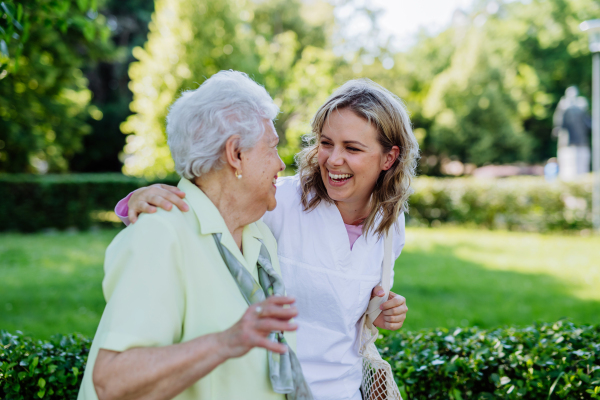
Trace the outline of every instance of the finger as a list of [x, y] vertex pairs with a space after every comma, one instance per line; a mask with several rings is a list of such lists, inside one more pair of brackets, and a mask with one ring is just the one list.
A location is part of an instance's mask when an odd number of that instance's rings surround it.
[[398, 298], [394, 298], [385, 302], [380, 305], [380, 309], [384, 311], [389, 309], [401, 306], [402, 304]]
[[272, 341], [267, 338], [263, 337], [258, 337], [254, 342], [255, 347], [261, 347], [274, 352], [281, 354], [285, 354], [288, 350], [287, 345], [281, 343], [277, 343]]
[[288, 307], [284, 308], [283, 306], [275, 305], [268, 305], [263, 308], [259, 315], [260, 318], [272, 318], [286, 320], [286, 321], [297, 316], [298, 312], [296, 307]]
[[383, 316], [399, 315], [406, 314], [408, 311], [408, 307], [405, 305], [401, 305], [403, 306], [396, 307], [382, 311]]
[[264, 300], [263, 302], [259, 303], [263, 308], [269, 305], [284, 305], [291, 304], [295, 303], [295, 298], [288, 296], [271, 296]]
[[169, 202], [173, 204], [179, 208], [179, 210], [184, 211], [184, 212], [189, 210], [189, 208], [186, 202], [181, 199], [180, 197], [173, 193], [169, 192], [164, 192], [163, 195], [164, 199]]
[[176, 195], [180, 198], [183, 199], [185, 196], [185, 192], [182, 191], [177, 188], [177, 187], [164, 184], [158, 184], [157, 186], [172, 193]]
[[384, 321], [387, 323], [396, 323], [403, 322], [406, 318], [406, 314], [401, 314], [403, 315], [396, 315], [388, 316], [384, 316]]
[[383, 290], [382, 286], [378, 285], [372, 289], [371, 298], [375, 297], [375, 296], [379, 297], [383, 297], [385, 295], [385, 291]]
[[398, 330], [403, 327], [403, 322], [399, 322], [401, 323], [385, 324], [385, 325], [384, 329], [391, 330]]
[[275, 331], [293, 331], [297, 330], [298, 326], [296, 323], [282, 321], [280, 320], [268, 318], [262, 318], [257, 321], [255, 325], [255, 329], [264, 333], [265, 334]]
[[395, 294], [394, 293], [392, 298], [392, 294], [390, 291], [390, 299], [380, 305], [380, 310], [385, 310], [390, 308], [397, 307], [406, 303], [406, 299], [402, 296]]
[[133, 208], [129, 208], [128, 211], [128, 218], [130, 223], [132, 224], [136, 222], [138, 213]]

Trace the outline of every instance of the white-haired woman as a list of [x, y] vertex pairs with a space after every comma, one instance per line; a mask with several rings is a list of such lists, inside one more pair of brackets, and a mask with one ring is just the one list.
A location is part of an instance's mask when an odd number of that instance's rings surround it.
[[78, 399], [280, 399], [312, 399], [293, 351], [286, 346], [286, 336], [293, 345], [296, 325], [289, 320], [297, 315], [292, 298], [286, 296], [279, 273], [275, 239], [260, 218], [276, 206], [275, 176], [284, 166], [277, 152], [278, 137], [272, 122], [278, 111], [267, 92], [244, 74], [232, 71], [223, 71], [210, 78], [196, 90], [185, 92], [173, 105], [167, 119], [168, 143], [178, 172], [182, 177], [178, 187], [185, 195], [189, 211], [158, 212], [141, 216], [136, 224], [122, 231], [107, 249], [103, 287], [107, 305], [93, 342]]
[[[384, 249], [382, 235], [393, 234], [393, 260], [398, 257], [404, 244], [404, 215], [418, 156], [418, 145], [413, 134], [407, 111], [399, 98], [380, 86], [368, 80], [355, 80], [348, 82], [337, 90], [318, 111], [312, 122], [313, 142], [295, 157], [299, 168], [296, 176], [277, 179], [277, 208], [265, 214], [263, 220], [276, 237], [284, 281], [289, 293], [297, 298], [298, 316], [297, 353], [307, 380], [317, 400], [361, 399], [362, 364], [356, 343], [358, 323], [372, 295], [384, 296], [379, 285]], [[134, 221], [140, 212], [154, 212], [157, 206], [168, 209], [174, 204], [184, 209], [181, 199], [183, 194], [165, 184], [137, 190], [117, 206], [117, 213]], [[389, 300], [381, 305], [382, 312], [375, 322], [375, 326], [395, 330], [402, 326], [407, 310], [404, 298], [391, 292]]]

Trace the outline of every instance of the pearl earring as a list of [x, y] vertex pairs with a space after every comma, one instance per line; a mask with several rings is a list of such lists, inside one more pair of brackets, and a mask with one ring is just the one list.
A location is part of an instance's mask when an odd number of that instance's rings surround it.
[[242, 174], [238, 173], [237, 169], [235, 172], [235, 176], [239, 179], [242, 179]]

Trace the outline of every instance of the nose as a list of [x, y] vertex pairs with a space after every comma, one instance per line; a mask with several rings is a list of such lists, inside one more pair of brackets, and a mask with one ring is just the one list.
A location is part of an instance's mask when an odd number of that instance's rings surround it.
[[343, 164], [344, 162], [342, 151], [337, 147], [335, 147], [332, 152], [328, 159], [328, 163], [333, 166], [339, 166]]
[[283, 171], [284, 170], [286, 166], [284, 162], [282, 160], [278, 153], [277, 154], [280, 164], [279, 172]]

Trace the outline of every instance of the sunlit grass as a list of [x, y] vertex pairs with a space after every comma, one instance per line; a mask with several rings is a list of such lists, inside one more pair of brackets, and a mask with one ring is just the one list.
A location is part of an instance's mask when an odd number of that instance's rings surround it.
[[405, 296], [410, 309], [405, 327], [410, 330], [426, 327], [473, 325], [488, 327], [503, 325], [524, 325], [539, 321], [552, 321], [565, 317], [580, 323], [600, 323], [600, 238], [492, 231], [445, 227], [436, 229], [418, 228], [407, 228], [407, 239], [405, 249], [396, 264], [395, 290]]
[[[504, 232], [444, 227], [435, 229], [407, 228], [407, 244], [396, 265], [396, 280], [395, 291], [407, 297], [410, 311], [404, 328], [412, 330], [428, 327], [477, 325], [481, 327], [493, 327], [501, 325], [525, 325], [538, 321], [554, 321], [565, 316], [578, 323], [600, 323], [600, 238]], [[0, 234], [0, 329], [19, 331], [45, 339], [55, 333], [80, 332], [91, 337], [94, 333], [104, 308], [101, 286], [105, 249], [118, 231], [107, 230], [96, 232], [40, 234]]]

